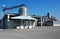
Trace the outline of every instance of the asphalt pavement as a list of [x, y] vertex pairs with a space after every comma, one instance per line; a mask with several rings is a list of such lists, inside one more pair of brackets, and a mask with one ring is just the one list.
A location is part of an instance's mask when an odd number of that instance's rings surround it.
[[60, 27], [35, 27], [37, 28], [27, 29], [21, 29], [23, 30], [19, 29], [0, 29], [0, 39], [60, 39]]

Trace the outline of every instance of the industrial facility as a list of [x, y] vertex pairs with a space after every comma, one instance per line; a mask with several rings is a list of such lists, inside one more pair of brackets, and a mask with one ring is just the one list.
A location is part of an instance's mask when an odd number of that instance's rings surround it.
[[39, 16], [33, 15], [31, 16], [37, 19], [38, 19], [37, 24], [37, 26], [53, 26], [53, 22], [58, 20], [56, 18], [52, 16], [50, 12], [49, 13], [48, 11], [46, 16]]
[[[27, 11], [26, 5], [22, 4], [22, 5], [15, 6], [7, 8], [6, 6], [2, 6], [3, 8], [3, 10], [2, 10], [5, 14], [1, 20], [0, 21], [0, 29], [27, 29], [25, 28], [29, 29], [33, 28], [37, 26], [55, 26], [55, 23], [57, 27], [57, 22], [56, 24], [57, 19], [55, 17], [51, 16], [51, 13], [49, 11], [46, 16], [40, 16], [34, 15], [28, 16]], [[6, 10], [10, 10], [15, 8], [18, 8], [19, 12], [18, 14], [8, 13], [9, 14], [5, 13]]]
[[9, 8], [5, 8], [3, 5], [3, 12], [7, 11], [5, 10], [15, 9], [13, 8], [18, 8], [19, 10], [19, 14], [14, 14], [10, 13], [6, 14], [5, 15], [1, 21], [0, 19], [0, 28], [7, 29], [14, 29], [18, 28], [22, 29], [27, 28], [31, 28], [36, 26], [37, 19], [36, 19], [32, 17], [27, 15], [27, 9], [23, 3], [22, 5], [14, 6]]

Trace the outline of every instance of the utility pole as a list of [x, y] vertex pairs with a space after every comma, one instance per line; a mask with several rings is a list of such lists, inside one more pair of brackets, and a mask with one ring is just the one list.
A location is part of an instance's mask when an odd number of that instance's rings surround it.
[[42, 16], [41, 18], [41, 28], [42, 26]]

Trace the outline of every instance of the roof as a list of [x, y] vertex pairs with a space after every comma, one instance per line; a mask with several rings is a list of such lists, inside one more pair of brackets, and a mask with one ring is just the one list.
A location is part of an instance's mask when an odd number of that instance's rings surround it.
[[5, 13], [6, 15], [10, 14], [8, 15], [16, 15], [18, 13]]
[[53, 21], [53, 23], [57, 23], [60, 24], [60, 21]]
[[11, 17], [11, 19], [23, 19], [34, 20], [38, 20], [34, 18], [33, 18], [30, 16], [17, 16], [15, 17]]
[[0, 20], [2, 20], [5, 15], [9, 14], [10, 15], [15, 15], [19, 13], [5, 13], [2, 11], [0, 11]]
[[31, 15], [33, 17], [39, 17], [39, 18], [43, 17], [47, 17], [48, 16], [43, 16]]

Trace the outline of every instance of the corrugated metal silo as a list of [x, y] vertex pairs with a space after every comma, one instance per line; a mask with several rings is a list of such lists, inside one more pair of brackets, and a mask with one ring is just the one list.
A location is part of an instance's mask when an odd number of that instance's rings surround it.
[[19, 7], [19, 15], [22, 16], [27, 16], [27, 7], [26, 9], [25, 5], [21, 5], [21, 7]]

